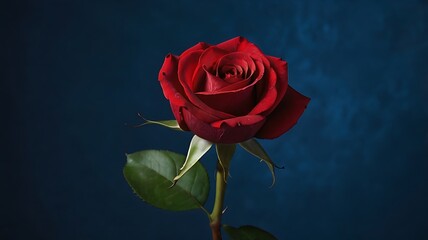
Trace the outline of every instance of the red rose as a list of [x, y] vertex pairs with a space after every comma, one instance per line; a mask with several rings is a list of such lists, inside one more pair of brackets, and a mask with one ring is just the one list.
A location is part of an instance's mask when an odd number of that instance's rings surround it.
[[288, 84], [288, 76], [287, 63], [279, 58], [266, 55], [256, 46], [243, 37], [237, 37], [214, 46], [204, 43], [199, 43], [185, 51], [179, 56], [167, 55], [159, 74], [159, 80], [165, 96], [169, 101], [174, 115], [180, 127], [184, 130], [189, 130], [200, 137], [215, 143], [239, 143], [254, 137], [271, 139], [278, 137], [295, 125], [310, 100], [292, 88]]

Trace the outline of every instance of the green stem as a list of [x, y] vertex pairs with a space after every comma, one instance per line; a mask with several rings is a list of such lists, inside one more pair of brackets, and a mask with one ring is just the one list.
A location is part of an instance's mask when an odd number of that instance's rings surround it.
[[221, 232], [221, 219], [223, 212], [224, 194], [225, 196], [226, 185], [227, 185], [225, 181], [227, 177], [227, 170], [225, 171], [224, 169], [228, 169], [228, 166], [224, 166], [222, 167], [219, 159], [217, 163], [216, 178], [216, 192], [214, 205], [212, 213], [210, 215], [210, 227], [212, 232], [212, 236], [213, 240], [220, 240], [222, 239]]

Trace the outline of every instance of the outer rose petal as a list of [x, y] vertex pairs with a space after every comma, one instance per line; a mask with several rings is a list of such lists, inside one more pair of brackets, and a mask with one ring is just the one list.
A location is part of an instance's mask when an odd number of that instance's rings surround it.
[[256, 137], [261, 138], [273, 139], [278, 137], [287, 131], [297, 123], [297, 121], [303, 113], [306, 107], [310, 100], [311, 99], [301, 94], [295, 90], [289, 85], [283, 99], [272, 113], [268, 116], [266, 121], [264, 125], [256, 135]]
[[204, 50], [211, 46], [210, 45], [206, 43], [203, 42], [199, 42], [199, 43], [192, 47], [184, 51], [180, 56], [180, 58], [183, 57], [188, 54], [194, 51], [203, 50]]
[[238, 46], [244, 39], [243, 37], [236, 37], [232, 39], [231, 39], [216, 45], [219, 48], [221, 48], [227, 51], [231, 52], [235, 52], [237, 50]]
[[215, 143], [219, 143], [230, 144], [242, 142], [249, 139], [253, 137], [264, 124], [264, 117], [259, 116], [255, 115], [229, 119], [217, 122], [213, 125], [218, 125], [220, 127], [214, 126], [199, 119], [189, 111], [183, 108], [182, 112], [184, 120], [190, 131], [202, 138]]
[[175, 118], [177, 121], [181, 129], [185, 131], [189, 131], [189, 129], [184, 120], [184, 118], [182, 112], [182, 107], [177, 106], [171, 103], [170, 104], [171, 108]]
[[288, 63], [285, 61], [279, 58], [270, 56], [267, 56], [267, 57], [271, 64], [271, 66], [275, 71], [277, 75], [276, 88], [278, 94], [277, 99], [277, 100], [273, 106], [276, 107], [283, 98], [287, 90], [288, 84]]
[[177, 74], [178, 68], [178, 60], [176, 56], [170, 54], [165, 57], [164, 62], [160, 70], [158, 78], [160, 82], [164, 95], [171, 103], [180, 106], [184, 106], [187, 100], [184, 96], [185, 96], [183, 87], [179, 83]]
[[269, 74], [266, 78], [264, 82], [262, 82], [264, 90], [264, 92], [259, 101], [249, 114], [257, 114], [266, 115], [268, 115], [263, 113], [268, 110], [272, 109], [277, 98], [278, 94], [277, 95], [277, 90], [275, 87], [275, 85], [277, 81], [277, 76], [274, 70], [270, 68]]

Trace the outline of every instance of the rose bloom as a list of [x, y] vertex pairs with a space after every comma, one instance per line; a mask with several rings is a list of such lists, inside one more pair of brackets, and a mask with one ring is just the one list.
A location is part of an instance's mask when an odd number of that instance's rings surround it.
[[179, 125], [183, 130], [192, 132], [202, 138], [215, 143], [229, 144], [242, 142], [254, 137], [259, 138], [270, 139], [278, 137], [294, 126], [306, 107], [310, 100], [288, 85], [288, 73], [287, 62], [279, 58], [266, 55], [256, 46], [243, 37], [237, 37], [216, 45], [210, 45], [206, 43], [199, 43], [185, 51], [179, 56], [167, 55], [159, 74], [159, 79], [164, 95], [169, 101], [174, 115]]

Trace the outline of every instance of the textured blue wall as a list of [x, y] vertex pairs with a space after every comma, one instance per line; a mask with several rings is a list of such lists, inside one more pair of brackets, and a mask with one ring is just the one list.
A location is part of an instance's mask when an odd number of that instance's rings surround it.
[[[428, 239], [428, 106], [428, 1], [371, 1], [356, 3], [340, 1], [146, 1], [32, 1], [11, 7], [3, 17], [10, 33], [5, 37], [6, 77], [2, 79], [2, 98], [6, 98], [3, 136], [6, 136], [0, 168], [0, 178], [3, 195], [0, 199], [0, 239], [208, 239], [209, 231], [207, 219], [201, 211], [173, 213], [153, 208], [140, 201], [132, 192], [122, 176], [125, 154], [143, 149], [168, 149], [184, 153], [192, 135], [174, 132], [154, 125], [136, 129], [124, 125], [142, 122], [135, 114], [141, 112], [150, 119], [170, 119], [172, 115], [157, 80], [157, 73], [166, 54], [170, 52], [178, 54], [201, 40], [214, 44], [239, 35], [245, 36], [268, 54], [285, 58], [289, 63], [290, 85], [313, 99], [296, 127], [287, 134], [273, 141], [261, 141], [272, 158], [286, 168], [277, 172], [277, 184], [270, 190], [270, 176], [266, 166], [241, 150], [232, 163], [232, 174], [226, 199], [227, 210], [223, 222], [234, 225], [251, 224], [265, 228], [282, 239]], [[212, 153], [202, 163], [213, 172], [215, 159]]]

